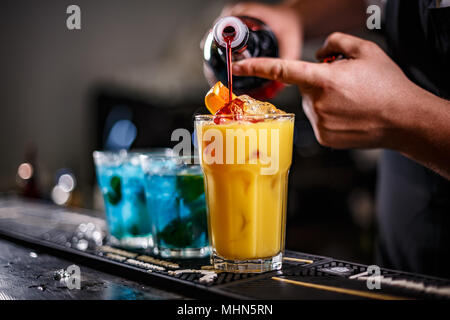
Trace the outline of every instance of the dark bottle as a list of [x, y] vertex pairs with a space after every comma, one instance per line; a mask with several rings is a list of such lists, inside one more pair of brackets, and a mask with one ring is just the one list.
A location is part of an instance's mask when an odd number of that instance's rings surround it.
[[[224, 37], [229, 29], [234, 29], [234, 38], [231, 43], [232, 61], [237, 61], [248, 58], [255, 57], [278, 57], [278, 46], [276, 37], [266, 24], [255, 18], [245, 16], [233, 17], [231, 16], [222, 18], [215, 24], [213, 28], [206, 36], [203, 49], [204, 61], [204, 70], [205, 76], [211, 86], [218, 81], [228, 86], [226, 49], [227, 43]], [[256, 77], [232, 76], [232, 90], [237, 95], [246, 94], [258, 99], [263, 100], [272, 98], [283, 88], [283, 84], [279, 82]]]

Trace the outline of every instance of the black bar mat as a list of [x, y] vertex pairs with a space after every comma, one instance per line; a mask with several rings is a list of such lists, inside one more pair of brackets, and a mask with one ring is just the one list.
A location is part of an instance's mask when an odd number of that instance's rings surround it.
[[0, 203], [0, 235], [26, 244], [55, 252], [72, 260], [87, 264], [118, 275], [150, 284], [195, 298], [268, 299], [450, 299], [450, 280], [442, 279], [385, 269], [381, 269], [379, 280], [381, 289], [369, 289], [367, 283], [374, 280], [367, 273], [367, 266], [320, 256], [286, 250], [282, 270], [260, 274], [238, 274], [213, 271], [208, 258], [198, 259], [165, 259], [153, 256], [147, 252], [114, 247], [107, 242], [105, 221], [94, 217], [89, 210], [73, 210], [44, 203], [27, 201], [16, 198], [1, 198]]

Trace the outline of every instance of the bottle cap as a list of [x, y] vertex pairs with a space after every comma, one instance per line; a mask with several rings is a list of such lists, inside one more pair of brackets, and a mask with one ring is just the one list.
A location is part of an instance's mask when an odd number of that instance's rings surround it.
[[214, 26], [213, 33], [214, 39], [218, 45], [225, 48], [226, 46], [226, 42], [224, 38], [223, 33], [224, 29], [228, 27], [232, 27], [235, 31], [235, 35], [233, 40], [231, 43], [231, 48], [235, 48], [241, 46], [242, 43], [247, 39], [249, 31], [247, 27], [238, 17], [231, 16], [221, 18]]

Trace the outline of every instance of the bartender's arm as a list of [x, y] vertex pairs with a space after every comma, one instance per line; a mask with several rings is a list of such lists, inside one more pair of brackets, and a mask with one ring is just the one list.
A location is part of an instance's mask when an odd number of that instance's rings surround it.
[[408, 79], [394, 62], [374, 43], [340, 33], [333, 33], [318, 52], [316, 57], [320, 60], [331, 54], [342, 53], [348, 58], [328, 64], [321, 63], [317, 64], [292, 60], [300, 57], [303, 36], [324, 34], [337, 29], [341, 30], [363, 25], [365, 17], [364, 6], [366, 1], [358, 0], [301, 0], [291, 0], [272, 6], [255, 3], [241, 3], [225, 9], [223, 14], [246, 15], [256, 16], [269, 24], [279, 41], [281, 59], [248, 59], [234, 65], [234, 74], [239, 75], [254, 75], [298, 85], [303, 97], [303, 108], [313, 126], [318, 141], [323, 145], [338, 148], [388, 148], [396, 150], [450, 179], [450, 102], [433, 95], [417, 86]]
[[233, 72], [237, 75], [245, 75], [261, 77], [298, 85], [303, 97], [303, 108], [313, 127], [317, 139], [322, 145], [337, 148], [386, 148], [396, 150], [450, 179], [450, 102], [440, 98], [422, 89], [409, 80], [395, 63], [375, 43], [341, 33], [334, 33], [327, 38], [324, 46], [316, 53], [319, 60], [336, 53], [342, 54], [347, 58], [330, 63], [310, 63], [297, 60], [289, 60], [270, 58], [256, 58], [243, 60], [233, 65]]

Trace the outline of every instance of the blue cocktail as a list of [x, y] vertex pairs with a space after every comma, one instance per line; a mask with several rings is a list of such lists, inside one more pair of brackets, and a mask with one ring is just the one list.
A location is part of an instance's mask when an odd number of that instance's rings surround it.
[[209, 254], [209, 247], [207, 229], [206, 205], [205, 200], [203, 175], [200, 166], [192, 163], [190, 157], [151, 157], [143, 155], [141, 159], [143, 169], [148, 210], [151, 216], [152, 230], [154, 242], [154, 252], [164, 257], [201, 257]]
[[[143, 172], [140, 164], [139, 157], [142, 153], [121, 151], [122, 152], [102, 152], [96, 151], [94, 154], [94, 160], [96, 167], [97, 179], [104, 198], [106, 218], [112, 243], [118, 245], [137, 248], [147, 248], [153, 246], [153, 240], [151, 232], [151, 225], [150, 216], [147, 210], [146, 198], [143, 181]], [[163, 155], [167, 149], [158, 149], [147, 153], [150, 155]]]

